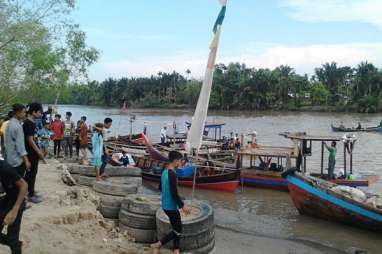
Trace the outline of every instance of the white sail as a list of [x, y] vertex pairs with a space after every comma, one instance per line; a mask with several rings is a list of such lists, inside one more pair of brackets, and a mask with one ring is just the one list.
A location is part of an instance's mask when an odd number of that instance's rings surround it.
[[188, 152], [196, 152], [200, 149], [202, 141], [205, 122], [206, 122], [209, 103], [210, 96], [212, 87], [213, 77], [215, 66], [217, 51], [219, 43], [221, 31], [221, 26], [224, 18], [226, 6], [225, 7], [226, 1], [220, 1], [223, 5], [222, 9], [219, 14], [218, 18], [215, 24], [214, 29], [215, 35], [210, 46], [210, 51], [206, 70], [204, 79], [195, 111], [194, 114], [190, 130], [188, 133], [186, 144], [186, 148]]

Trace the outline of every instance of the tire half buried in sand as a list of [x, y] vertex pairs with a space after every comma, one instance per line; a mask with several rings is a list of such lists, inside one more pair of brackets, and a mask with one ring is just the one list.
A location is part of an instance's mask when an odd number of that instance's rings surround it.
[[[180, 249], [183, 251], [190, 251], [193, 253], [209, 253], [214, 246], [214, 216], [212, 207], [206, 202], [202, 201], [192, 201], [192, 210], [190, 215], [186, 215], [181, 212], [182, 220], [182, 230], [180, 244]], [[157, 233], [158, 239], [160, 239], [172, 230], [169, 220], [167, 216], [162, 209], [159, 209], [156, 214]], [[172, 242], [165, 246], [172, 247]], [[190, 205], [190, 200], [186, 203]]]
[[100, 198], [100, 200], [101, 204], [107, 206], [112, 207], [116, 207], [120, 208], [121, 207], [121, 203], [124, 198], [120, 196], [104, 195], [106, 194], [97, 193], [97, 194]]
[[106, 206], [101, 204], [99, 207], [99, 210], [103, 217], [113, 219], [118, 219], [120, 208], [118, 207], [114, 207]]
[[80, 175], [78, 178], [78, 184], [81, 185], [85, 186], [92, 187], [95, 182], [96, 182], [96, 178], [94, 177], [92, 177]]
[[129, 227], [140, 229], [155, 230], [156, 228], [156, 220], [154, 216], [138, 214], [129, 212], [130, 211], [121, 210], [119, 216], [120, 224], [122, 224]]
[[109, 195], [118, 196], [125, 196], [129, 194], [134, 194], [137, 192], [137, 188], [138, 188], [136, 184], [127, 184], [119, 183], [104, 181], [98, 181], [94, 183], [93, 188], [96, 192]]
[[137, 195], [128, 195], [128, 196], [124, 198], [121, 205], [122, 209], [138, 214], [155, 216], [158, 209], [160, 208], [161, 204], [161, 196], [157, 195], [135, 194]]
[[157, 241], [156, 233], [157, 235], [157, 233], [155, 229], [151, 229], [147, 230], [143, 229], [138, 229], [127, 226], [120, 223], [119, 226], [121, 232], [126, 232], [135, 239], [136, 242], [143, 243], [153, 243]]
[[[105, 169], [105, 175], [118, 177], [121, 176], [140, 177], [141, 175], [141, 169], [136, 167], [120, 167], [110, 166], [108, 165]], [[74, 173], [79, 173], [82, 175], [90, 176], [94, 176], [96, 175], [94, 166], [88, 165], [71, 165], [69, 171], [69, 172]]]

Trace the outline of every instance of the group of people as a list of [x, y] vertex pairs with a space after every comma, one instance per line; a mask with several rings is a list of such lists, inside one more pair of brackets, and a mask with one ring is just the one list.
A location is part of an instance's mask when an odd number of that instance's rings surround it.
[[[0, 160], [0, 180], [2, 191], [6, 193], [0, 197], [0, 243], [9, 246], [13, 254], [21, 254], [22, 244], [19, 240], [19, 235], [22, 217], [24, 209], [28, 208], [25, 199], [30, 203], [39, 203], [43, 201], [42, 197], [35, 189], [36, 178], [38, 170], [39, 160], [45, 161], [44, 150], [40, 148], [36, 138], [38, 129], [35, 121], [43, 116], [43, 106], [39, 103], [31, 103], [26, 107], [21, 104], [14, 104], [11, 111], [8, 115], [9, 118], [5, 124], [3, 120], [1, 125], [2, 137], [2, 155], [5, 160]], [[4, 226], [7, 226], [7, 234], [1, 233]]]
[[[54, 120], [49, 121], [45, 116], [39, 127], [39, 120], [44, 114], [42, 105], [38, 103], [32, 103], [27, 106], [19, 104], [14, 104], [4, 129], [4, 121], [1, 122], [2, 138], [2, 154], [5, 160], [0, 160], [0, 203], [0, 244], [9, 246], [12, 254], [21, 254], [23, 244], [19, 239], [23, 211], [27, 208], [27, 202], [36, 203], [42, 202], [43, 198], [35, 189], [36, 178], [38, 170], [38, 165], [40, 160], [45, 162], [49, 140], [54, 140], [54, 155], [58, 157], [60, 152], [61, 142], [62, 140], [70, 159], [73, 155], [73, 142], [75, 143], [75, 133], [79, 132], [80, 149], [87, 150], [87, 132], [86, 117], [82, 117], [76, 128], [71, 119], [72, 113], [66, 112], [66, 121], [61, 121], [59, 113], [54, 116]], [[159, 253], [160, 247], [173, 240], [174, 254], [179, 253], [179, 246], [182, 230], [182, 225], [180, 213], [180, 208], [186, 214], [191, 213], [191, 207], [184, 204], [177, 191], [177, 178], [175, 170], [183, 164], [184, 158], [179, 152], [171, 151], [169, 155], [169, 161], [162, 175], [160, 189], [162, 193], [162, 208], [169, 218], [173, 230], [159, 241], [151, 245], [154, 253]], [[107, 138], [107, 130], [111, 128], [112, 118], [105, 118], [103, 123], [96, 123], [91, 141], [92, 145], [92, 163], [95, 167], [97, 180], [103, 180], [105, 168], [111, 158], [111, 154], [104, 142]], [[124, 152], [121, 159], [121, 164], [128, 164], [128, 156]], [[7, 230], [6, 235], [2, 232], [5, 226]], [[38, 135], [42, 136], [41, 140], [37, 139]], [[84, 158], [86, 158], [85, 151], [83, 151]]]
[[[14, 104], [11, 111], [0, 122], [1, 149], [0, 168], [0, 243], [10, 247], [12, 254], [22, 254], [22, 243], [19, 238], [22, 217], [24, 210], [28, 209], [32, 204], [37, 204], [43, 201], [43, 196], [36, 191], [36, 179], [40, 160], [46, 164], [45, 158], [48, 154], [49, 141], [53, 140], [54, 146], [54, 155], [59, 158], [61, 147], [63, 144], [66, 158], [72, 158], [73, 154], [73, 144], [75, 144], [78, 157], [81, 151], [83, 163], [87, 164], [88, 144], [88, 127], [86, 123], [86, 117], [82, 116], [80, 121], [75, 125], [71, 119], [72, 113], [67, 111], [65, 121], [61, 121], [61, 116], [57, 113], [52, 120], [52, 109], [50, 108], [44, 113], [42, 103], [31, 103], [26, 106], [19, 104]], [[103, 146], [103, 142], [101, 142], [101, 154], [92, 157], [94, 161], [99, 159], [100, 163], [95, 164], [101, 175], [110, 157], [107, 148]], [[93, 137], [104, 136], [104, 129], [111, 128], [112, 119], [106, 118], [103, 124], [95, 128], [96, 132]], [[6, 235], [1, 232], [6, 225], [7, 231]]]
[[75, 146], [77, 159], [80, 159], [81, 163], [87, 165], [88, 163], [88, 138], [89, 128], [87, 124], [87, 117], [83, 116], [78, 120], [76, 126], [72, 118], [72, 112], [66, 112], [65, 119], [63, 122], [60, 114], [56, 114], [53, 121], [49, 125], [46, 123], [47, 127], [52, 131], [52, 138], [54, 146], [53, 153], [56, 158], [61, 158], [60, 152], [63, 146], [65, 158], [73, 159], [73, 145]]

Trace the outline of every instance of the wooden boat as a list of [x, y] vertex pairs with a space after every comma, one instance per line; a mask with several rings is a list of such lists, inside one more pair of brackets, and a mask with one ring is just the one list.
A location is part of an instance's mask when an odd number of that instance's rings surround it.
[[[235, 191], [239, 185], [240, 170], [215, 167], [213, 175], [197, 175], [195, 179], [196, 184], [195, 185], [196, 188], [222, 191], [231, 192], [235, 192]], [[161, 178], [160, 170], [164, 168], [165, 164], [162, 162], [153, 160], [146, 158], [139, 158], [138, 161], [137, 166], [142, 169], [142, 178], [149, 181], [160, 182]], [[191, 187], [193, 186], [193, 176], [187, 177], [178, 176], [178, 184], [182, 186]], [[204, 167], [199, 165], [196, 167], [198, 171]]]
[[350, 127], [337, 126], [331, 125], [332, 130], [335, 132], [382, 132], [382, 127], [380, 126], [373, 127], [359, 128], [353, 128], [355, 127], [348, 128]]
[[[282, 176], [282, 172], [293, 165], [287, 165], [287, 160], [295, 160], [296, 167], [298, 163], [298, 152], [299, 150], [294, 147], [259, 146], [255, 148], [247, 148], [240, 151], [238, 153], [240, 163], [239, 167], [241, 170], [241, 175], [240, 179], [242, 184], [245, 186], [267, 188], [284, 191], [288, 191], [288, 183]], [[375, 183], [379, 177], [374, 175], [361, 178], [362, 179], [350, 179], [346, 177], [347, 176], [329, 180], [328, 175], [323, 173], [312, 173], [313, 176], [324, 179], [337, 184], [353, 187], [364, 186], [369, 186], [369, 184]], [[253, 165], [259, 158], [266, 162], [267, 165]], [[243, 160], [248, 157], [250, 164], [248, 169], [243, 166]], [[273, 163], [270, 162], [273, 158]]]
[[[258, 146], [254, 148], [250, 148], [242, 149], [238, 154], [240, 163], [241, 173], [241, 183], [246, 186], [254, 187], [267, 188], [284, 191], [288, 191], [288, 183], [281, 175], [285, 165], [283, 165], [287, 158], [296, 159], [297, 157], [294, 147], [286, 147], [264, 146]], [[249, 168], [244, 168], [243, 161], [245, 158], [249, 158], [250, 165]], [[261, 159], [267, 162], [259, 167], [259, 165], [255, 166], [256, 159]], [[271, 163], [271, 159], [276, 159], [278, 163]]]
[[382, 210], [371, 205], [368, 205], [364, 202], [357, 201], [355, 198], [335, 191], [332, 188], [338, 185], [320, 179], [294, 172], [289, 172], [285, 175], [288, 182], [288, 186], [293, 202], [300, 214], [305, 215], [309, 215], [315, 217], [347, 224], [382, 233]]

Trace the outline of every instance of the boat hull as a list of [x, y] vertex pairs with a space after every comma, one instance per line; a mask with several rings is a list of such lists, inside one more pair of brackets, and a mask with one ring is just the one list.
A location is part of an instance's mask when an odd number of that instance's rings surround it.
[[300, 214], [307, 215], [323, 219], [342, 223], [382, 233], [382, 215], [371, 210], [366, 209], [353, 203], [337, 197], [321, 189], [317, 188], [295, 176], [288, 175], [287, 178], [288, 182], [288, 186], [293, 202]]
[[246, 174], [242, 174], [241, 178], [240, 179], [241, 183], [245, 186], [252, 187], [264, 188], [277, 190], [284, 191], [288, 191], [288, 183], [285, 179], [280, 176], [276, 177], [263, 176]]
[[[250, 174], [252, 173], [242, 173], [240, 179], [241, 183], [245, 186], [252, 187], [266, 188], [271, 189], [285, 191], [289, 191], [288, 186], [288, 181], [281, 176], [281, 172], [275, 172], [275, 174], [269, 175], [258, 173]], [[365, 187], [369, 186], [369, 180], [358, 180], [338, 179], [334, 179], [329, 182], [332, 182], [341, 185], [353, 187]]]
[[382, 132], [382, 127], [373, 127], [363, 128], [359, 129], [355, 128], [337, 127], [332, 125], [331, 127], [334, 132], [367, 132]]
[[[222, 191], [231, 192], [235, 192], [239, 184], [239, 180], [240, 171], [236, 172], [218, 175], [213, 176], [209, 176], [197, 177], [195, 186], [196, 188]], [[149, 181], [160, 182], [161, 178], [161, 175], [148, 172], [142, 172], [142, 178]], [[191, 187], [193, 186], [193, 177], [178, 177], [178, 184], [182, 186]]]

